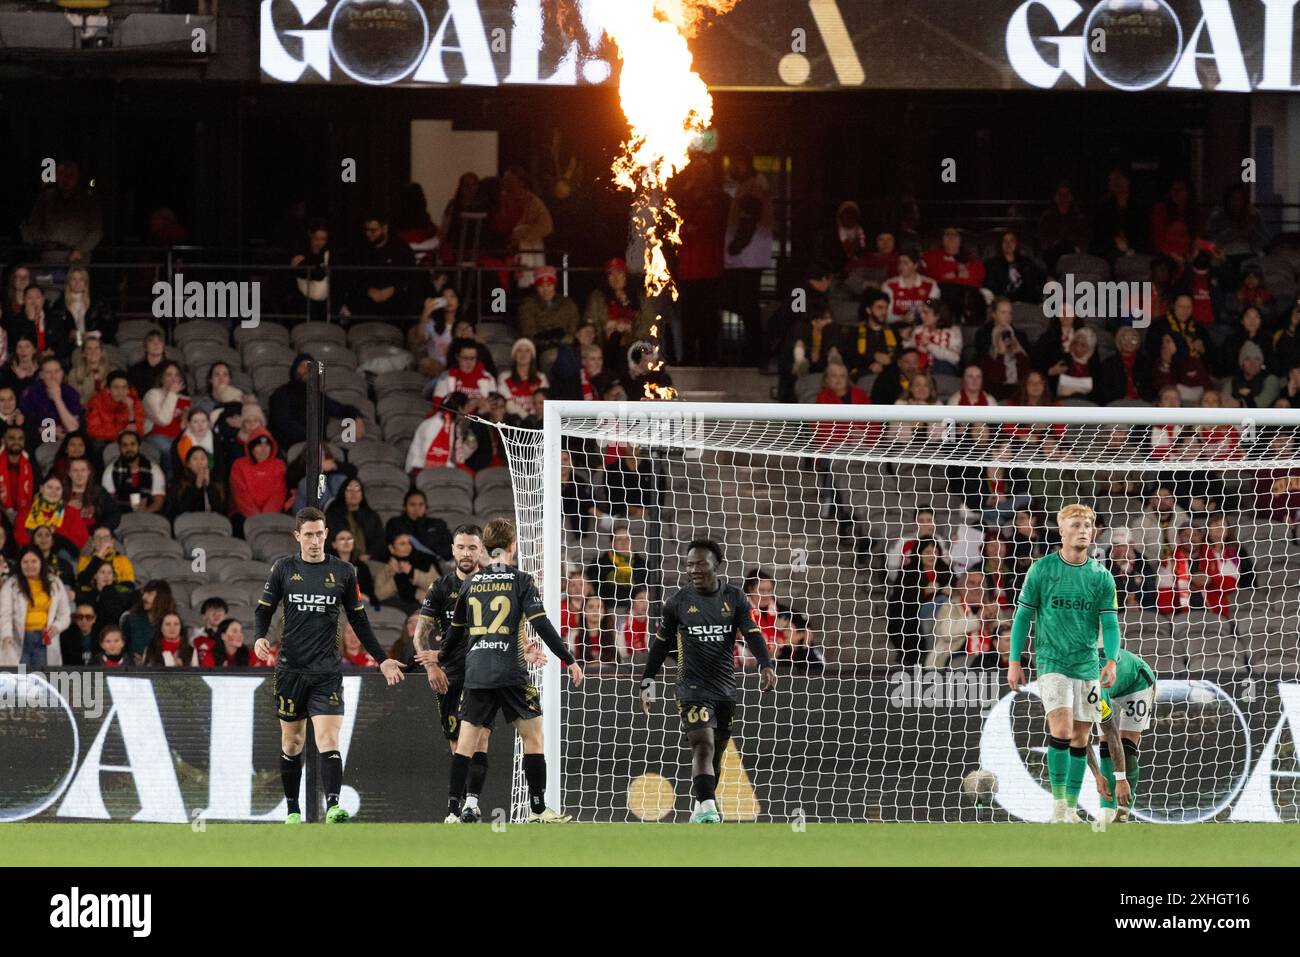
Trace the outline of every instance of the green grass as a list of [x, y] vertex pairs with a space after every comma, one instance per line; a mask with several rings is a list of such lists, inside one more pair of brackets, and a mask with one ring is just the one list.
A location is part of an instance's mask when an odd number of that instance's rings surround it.
[[512, 825], [496, 833], [488, 825], [456, 826], [408, 824], [280, 825], [209, 823], [202, 833], [183, 825], [53, 823], [0, 825], [0, 858], [6, 866], [187, 865], [243, 866], [414, 865], [661, 865], [927, 865], [1112, 865], [1117, 859], [1157, 866], [1300, 865], [1300, 828], [1265, 824], [1162, 826], [1121, 824], [1099, 834], [1086, 825], [1068, 827], [1021, 824], [811, 824], [801, 833], [784, 824], [736, 824], [720, 826], [596, 824], [537, 826]]

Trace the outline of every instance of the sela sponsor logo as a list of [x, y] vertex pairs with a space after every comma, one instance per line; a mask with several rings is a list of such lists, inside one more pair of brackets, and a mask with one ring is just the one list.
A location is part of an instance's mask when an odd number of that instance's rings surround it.
[[133, 937], [140, 938], [151, 936], [152, 895], [147, 893], [125, 894], [83, 893], [74, 885], [68, 894], [56, 894], [51, 899], [50, 927], [59, 929], [114, 928], [131, 929]]
[[[1039, 88], [1053, 88], [1066, 76], [1082, 88], [1091, 74], [1113, 89], [1130, 92], [1146, 90], [1163, 84], [1172, 89], [1229, 91], [1300, 91], [1293, 82], [1297, 0], [1259, 0], [1254, 4], [1240, 4], [1222, 0], [1201, 0], [1187, 4], [1189, 17], [1183, 22], [1166, 0], [1097, 0], [1089, 6], [1072, 0], [1024, 0], [1009, 17], [1005, 35], [1006, 55], [1013, 70], [1024, 82]], [[1247, 7], [1253, 25], [1262, 15], [1262, 34], [1242, 35], [1238, 25]], [[1260, 64], [1254, 74], [1247, 66], [1246, 51]]]
[[1089, 605], [1088, 600], [1082, 597], [1068, 597], [1053, 595], [1049, 603], [1051, 608], [1059, 610], [1072, 610], [1083, 611], [1088, 609]]

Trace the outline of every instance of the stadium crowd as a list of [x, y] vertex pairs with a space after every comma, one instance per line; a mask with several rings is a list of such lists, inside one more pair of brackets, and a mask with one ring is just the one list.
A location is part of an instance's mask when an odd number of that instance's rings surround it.
[[[25, 224], [29, 249], [6, 270], [0, 331], [0, 537], [0, 663], [256, 667], [243, 642], [270, 560], [291, 550], [292, 511], [306, 503], [305, 406], [310, 360], [325, 363], [327, 442], [320, 455], [332, 552], [357, 566], [361, 589], [393, 657], [409, 661], [413, 614], [428, 584], [449, 570], [452, 529], [514, 507], [501, 426], [538, 429], [547, 398], [634, 400], [671, 383], [648, 339], [660, 304], [647, 302], [622, 250], [612, 250], [579, 307], [545, 259], [552, 214], [517, 167], [492, 182], [467, 174], [436, 224], [412, 183], [395, 218], [368, 212], [352, 238], [298, 209], [284, 236], [293, 278], [274, 292], [283, 311], [310, 321], [190, 320], [164, 325], [119, 311], [86, 269], [102, 231], [74, 164], [64, 163]], [[979, 237], [947, 224], [928, 241], [915, 203], [869, 237], [855, 202], [841, 204], [832, 237], [798, 283], [806, 309], [785, 297], [764, 323], [757, 284], [772, 255], [771, 190], [747, 157], [732, 157], [726, 185], [712, 157], [699, 157], [677, 185], [686, 226], [675, 266], [682, 302], [666, 311], [668, 351], [691, 363], [718, 364], [723, 307], [742, 318], [745, 362], [777, 365], [779, 400], [845, 404], [1289, 406], [1300, 400], [1300, 316], [1296, 254], [1271, 242], [1243, 189], [1232, 188], [1207, 218], [1180, 179], [1149, 209], [1136, 202], [1124, 170], [1111, 173], [1106, 197], [1086, 212], [1062, 183], [1030, 236], [1011, 228]], [[1010, 610], [1026, 567], [1052, 545], [1049, 517], [1066, 492], [1041, 476], [1003, 467], [950, 469], [947, 492], [961, 518], [942, 533], [931, 509], [916, 512], [916, 530], [888, 548], [888, 637], [903, 665], [999, 667], [1006, 654]], [[568, 570], [560, 629], [581, 661], [615, 667], [645, 652], [662, 571], [655, 552], [665, 480], [636, 446], [570, 444], [562, 468], [564, 524], [585, 560]], [[1258, 488], [1227, 487], [1208, 466], [1192, 480], [1137, 482], [1123, 475], [1088, 494], [1145, 497], [1142, 520], [1106, 529], [1101, 542], [1127, 605], [1169, 615], [1197, 607], [1230, 618], [1233, 592], [1251, 581], [1252, 558], [1232, 530], [1243, 503], [1300, 528], [1300, 478], [1261, 475]], [[807, 615], [779, 601], [772, 572], [752, 567], [743, 579], [757, 618], [777, 656], [798, 666], [821, 667], [826, 656]], [[1150, 315], [1100, 321], [1043, 308], [1046, 281], [1150, 283]], [[487, 214], [479, 267], [493, 269], [510, 294], [508, 314], [477, 324], [456, 287], [457, 244], [467, 212]], [[1231, 428], [1114, 430], [1115, 445], [1159, 459], [1238, 459], [1241, 439]], [[865, 565], [879, 544], [857, 534], [851, 507], [825, 460], [816, 458], [823, 518], [838, 519]], [[901, 423], [847, 437], [840, 428], [818, 434], [823, 448], [846, 442], [943, 443], [943, 425]], [[969, 435], [983, 449], [1064, 448], [1062, 426]], [[345, 630], [348, 661], [375, 666]]]

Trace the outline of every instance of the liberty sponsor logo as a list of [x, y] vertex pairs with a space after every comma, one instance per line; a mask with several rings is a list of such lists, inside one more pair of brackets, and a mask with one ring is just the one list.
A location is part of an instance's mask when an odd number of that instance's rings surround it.
[[130, 929], [134, 938], [150, 937], [152, 901], [150, 894], [84, 894], [74, 885], [68, 894], [56, 894], [51, 899], [50, 927], [61, 929]]
[[473, 646], [470, 651], [488, 650], [505, 651], [509, 651], [512, 647], [512, 643], [505, 641], [480, 641]]

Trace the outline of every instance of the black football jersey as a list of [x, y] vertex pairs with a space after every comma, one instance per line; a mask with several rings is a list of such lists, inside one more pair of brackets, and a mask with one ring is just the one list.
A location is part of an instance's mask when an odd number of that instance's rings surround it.
[[546, 615], [541, 597], [531, 576], [511, 566], [494, 563], [477, 572], [461, 584], [448, 636], [444, 643], [444, 652], [451, 656], [464, 655], [464, 686], [468, 689], [489, 689], [528, 685], [529, 677], [525, 657], [527, 647], [526, 622]]
[[322, 563], [308, 563], [299, 556], [287, 556], [275, 562], [258, 604], [268, 607], [272, 613], [282, 601], [284, 610], [283, 634], [278, 663], [278, 667], [301, 671], [326, 672], [341, 669], [341, 660], [338, 634], [339, 614], [354, 613], [362, 607], [355, 569], [350, 563], [329, 555]]
[[690, 586], [679, 589], [664, 605], [657, 640], [671, 643], [677, 654], [676, 698], [680, 701], [702, 701], [733, 700], [736, 694], [734, 644], [737, 634], [742, 635], [762, 666], [771, 665], [765, 641], [744, 592], [733, 584], [721, 583], [713, 594], [702, 593]]

